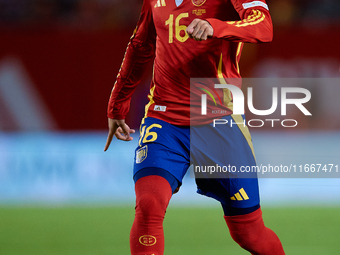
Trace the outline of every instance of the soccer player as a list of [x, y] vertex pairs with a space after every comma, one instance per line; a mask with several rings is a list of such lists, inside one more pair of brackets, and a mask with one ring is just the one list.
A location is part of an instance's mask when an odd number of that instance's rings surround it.
[[[131, 97], [143, 74], [148, 63], [153, 62], [153, 72], [148, 103], [145, 108], [145, 116], [141, 122], [139, 143], [136, 151], [133, 176], [135, 183], [136, 200], [135, 217], [130, 236], [131, 255], [160, 255], [164, 253], [164, 244], [163, 221], [168, 204], [173, 194], [179, 190], [184, 176], [190, 164], [204, 165], [213, 162], [222, 166], [230, 165], [239, 167], [243, 165], [254, 166], [255, 162], [251, 139], [247, 127], [239, 125], [243, 120], [243, 116], [232, 115], [232, 95], [226, 90], [219, 97], [221, 104], [216, 116], [238, 124], [217, 129], [194, 115], [190, 116], [190, 93], [190, 78], [217, 78], [221, 81], [240, 77], [239, 64], [243, 43], [271, 42], [272, 38], [272, 23], [267, 4], [264, 0], [256, 1], [248, 0], [144, 0], [140, 18], [128, 45], [123, 62], [112, 91], [108, 106], [109, 132], [105, 148], [107, 150], [114, 136], [120, 140], [132, 141], [130, 134], [136, 132], [124, 122], [129, 109]], [[227, 178], [196, 178], [198, 193], [218, 200], [222, 205], [224, 217], [232, 237], [240, 246], [252, 254], [271, 255], [280, 255], [284, 253], [280, 240], [275, 233], [264, 225], [261, 211], [257, 178], [239, 178], [231, 173]]]

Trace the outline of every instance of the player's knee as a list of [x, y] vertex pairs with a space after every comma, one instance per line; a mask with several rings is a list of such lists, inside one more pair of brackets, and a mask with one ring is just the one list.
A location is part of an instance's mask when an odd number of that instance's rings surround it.
[[136, 209], [136, 213], [140, 213], [143, 217], [143, 218], [154, 217], [159, 217], [164, 218], [164, 217], [168, 203], [168, 199], [164, 197], [160, 194], [153, 192], [150, 192], [139, 195], [137, 198]]
[[147, 221], [152, 218], [158, 220], [164, 218], [165, 212], [172, 194], [171, 188], [166, 179], [162, 177], [158, 176], [147, 176], [138, 180], [135, 187], [136, 193], [136, 216], [141, 217]]
[[247, 233], [247, 231], [230, 231], [231, 236], [235, 242], [239, 244], [242, 248], [248, 250], [252, 249], [257, 242], [257, 236]]
[[230, 232], [233, 239], [236, 242], [244, 249], [250, 252], [255, 255], [261, 255], [284, 254], [284, 252], [280, 241], [276, 235], [273, 231], [269, 229], [264, 227], [262, 231], [257, 233], [243, 232], [242, 231], [236, 232]]

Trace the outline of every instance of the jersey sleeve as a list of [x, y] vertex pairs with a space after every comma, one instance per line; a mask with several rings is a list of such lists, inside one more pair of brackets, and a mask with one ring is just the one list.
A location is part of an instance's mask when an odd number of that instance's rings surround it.
[[137, 86], [141, 80], [144, 72], [147, 67], [149, 62], [153, 60], [155, 55], [156, 33], [153, 21], [150, 5], [148, 0], [145, 0], [142, 7], [140, 18], [137, 24], [137, 26], [128, 44], [123, 61], [112, 90], [108, 105], [107, 114], [108, 118], [115, 119], [125, 119], [130, 107], [131, 97]]
[[231, 0], [231, 2], [238, 13], [241, 19], [242, 20], [236, 21], [222, 21], [218, 19], [212, 18], [207, 19], [213, 28], [213, 38], [221, 38], [237, 42], [248, 42], [252, 43], [263, 42], [271, 42], [273, 35], [273, 29], [272, 22], [267, 4], [264, 0], [259, 1], [243, 0]]

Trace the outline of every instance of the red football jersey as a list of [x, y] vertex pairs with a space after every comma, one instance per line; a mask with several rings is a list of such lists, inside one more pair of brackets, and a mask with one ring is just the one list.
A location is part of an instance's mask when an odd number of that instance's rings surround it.
[[[145, 108], [145, 116], [154, 117], [176, 125], [190, 125], [190, 78], [217, 78], [221, 79], [234, 78], [240, 78], [239, 66], [238, 64], [244, 42], [256, 43], [261, 42], [268, 42], [272, 40], [272, 23], [267, 4], [264, 0], [259, 1], [243, 0], [144, 0], [140, 19], [128, 45], [123, 62], [111, 94], [108, 107], [108, 117], [114, 119], [125, 119], [129, 109], [132, 94], [140, 81], [147, 63], [154, 60], [152, 80], [150, 88], [149, 101]], [[207, 20], [213, 28], [213, 36], [205, 41], [196, 41], [188, 36], [185, 31], [187, 27], [196, 18]], [[224, 115], [232, 114], [226, 103]], [[223, 102], [228, 103], [228, 98], [223, 98]]]

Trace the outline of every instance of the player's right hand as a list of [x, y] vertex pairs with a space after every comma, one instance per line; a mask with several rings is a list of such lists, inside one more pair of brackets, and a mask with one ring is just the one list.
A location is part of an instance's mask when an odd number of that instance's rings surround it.
[[104, 151], [106, 151], [109, 147], [113, 138], [113, 136], [116, 136], [117, 139], [125, 141], [129, 141], [133, 140], [133, 137], [130, 136], [131, 133], [135, 133], [135, 131], [134, 129], [130, 129], [130, 127], [126, 124], [124, 119], [119, 120], [117, 119], [112, 119], [108, 118], [108, 123], [109, 131]]
[[213, 36], [213, 32], [214, 32], [213, 28], [208, 21], [196, 18], [189, 24], [186, 30], [186, 31], [190, 38], [192, 38], [196, 40], [197, 41], [207, 40], [208, 38]]

